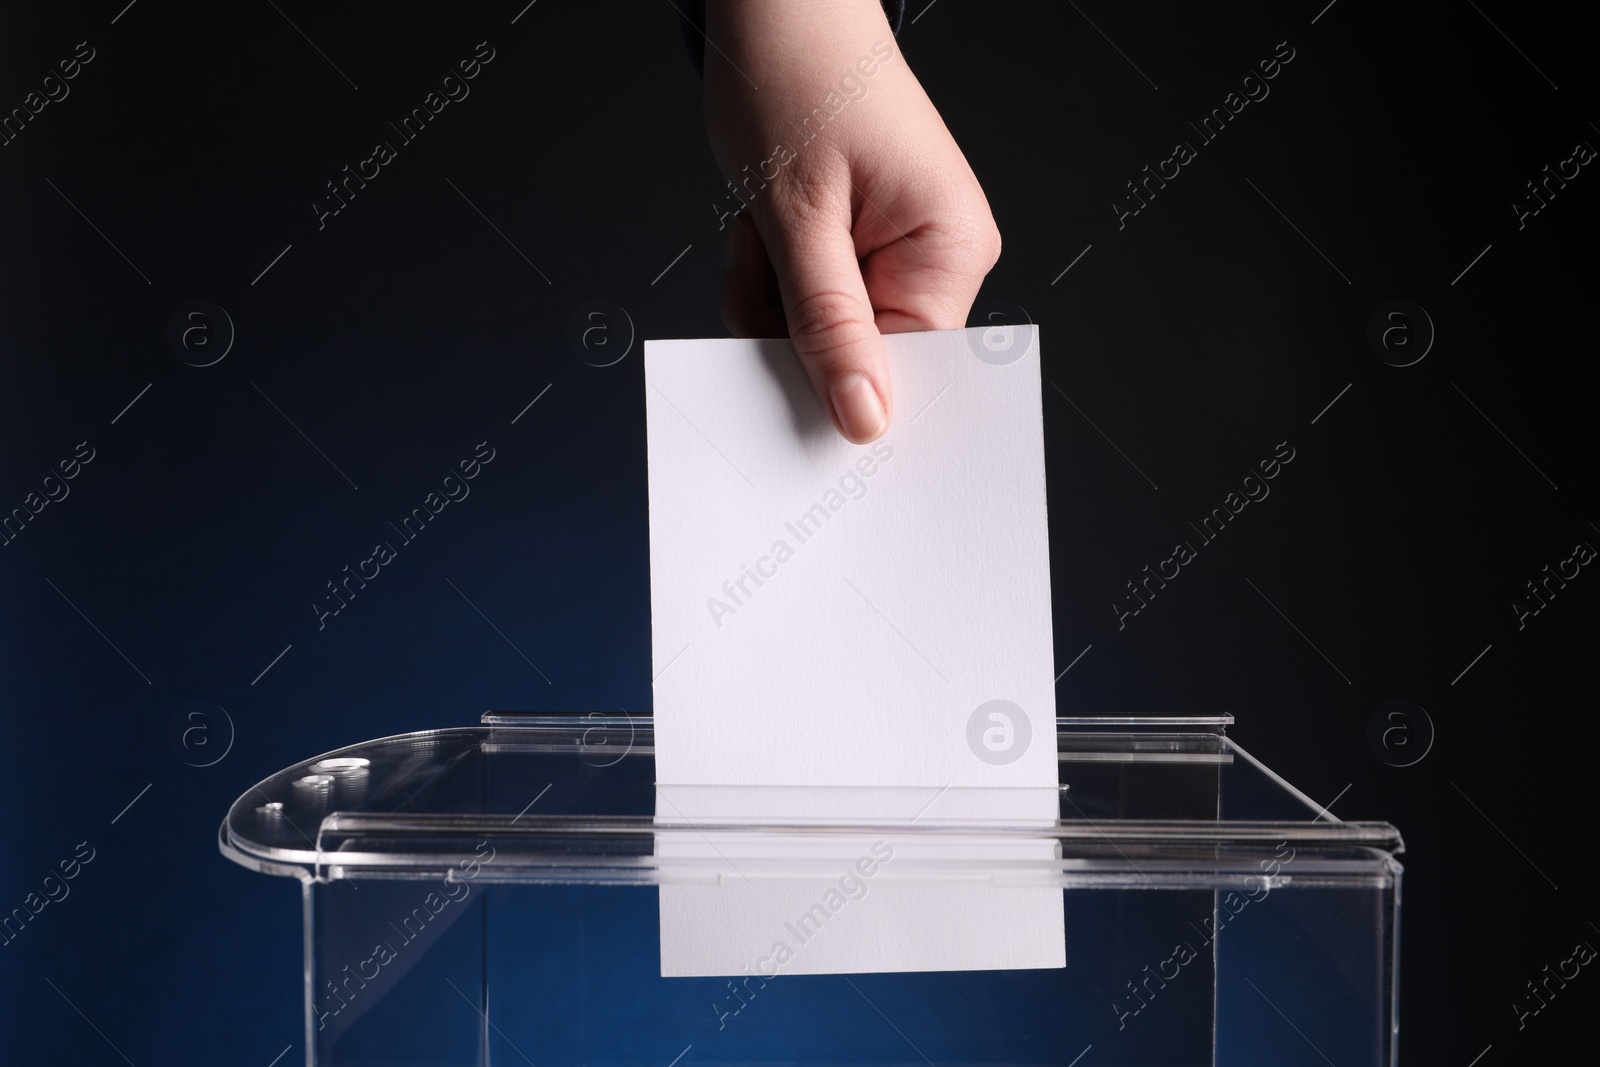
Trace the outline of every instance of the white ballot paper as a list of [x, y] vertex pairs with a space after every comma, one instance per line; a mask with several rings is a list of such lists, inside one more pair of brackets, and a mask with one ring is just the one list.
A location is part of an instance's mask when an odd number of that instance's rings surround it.
[[[694, 827], [729, 819], [812, 820], [845, 817], [888, 824], [976, 819], [1049, 826], [1059, 803], [1038, 327], [1027, 325], [884, 336], [896, 398], [893, 426], [877, 443], [858, 447], [840, 437], [787, 340], [650, 340], [645, 347], [649, 461], [652, 634], [658, 825], [686, 828], [658, 834], [658, 851], [719, 861], [734, 872], [744, 844]], [[1024, 888], [985, 877], [985, 861], [1053, 859], [1049, 838], [878, 837], [834, 877], [661, 885], [662, 975], [758, 974], [1063, 966], [1062, 891], [1038, 882]], [[961, 885], [910, 877], [910, 869], [943, 862], [980, 873]], [[750, 864], [773, 849], [768, 841], [748, 844]]]

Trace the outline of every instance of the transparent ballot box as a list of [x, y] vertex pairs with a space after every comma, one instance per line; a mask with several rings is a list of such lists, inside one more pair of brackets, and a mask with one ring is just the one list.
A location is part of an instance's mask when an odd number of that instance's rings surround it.
[[1058, 719], [1059, 790], [1044, 795], [1055, 818], [1019, 818], [987, 790], [927, 788], [897, 809], [871, 790], [832, 786], [786, 797], [783, 814], [759, 797], [657, 790], [650, 718], [486, 713], [478, 726], [373, 739], [288, 768], [252, 788], [233, 805], [220, 829], [221, 852], [245, 867], [302, 881], [307, 1065], [326, 1067], [768, 1064], [1105, 1065], [1394, 1065], [1396, 1058], [1401, 836], [1386, 822], [1341, 822], [1226, 737], [1231, 718], [1083, 717]]

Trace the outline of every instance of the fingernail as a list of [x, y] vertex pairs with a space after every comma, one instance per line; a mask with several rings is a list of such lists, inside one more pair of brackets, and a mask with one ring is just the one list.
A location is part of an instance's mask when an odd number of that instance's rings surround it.
[[732, 269], [738, 262], [742, 256], [748, 236], [744, 231], [744, 216], [742, 212], [734, 217], [727, 243], [727, 256], [726, 269]]
[[859, 444], [875, 439], [882, 433], [886, 422], [884, 407], [872, 382], [863, 374], [850, 372], [830, 387], [830, 396], [837, 418], [847, 437]]

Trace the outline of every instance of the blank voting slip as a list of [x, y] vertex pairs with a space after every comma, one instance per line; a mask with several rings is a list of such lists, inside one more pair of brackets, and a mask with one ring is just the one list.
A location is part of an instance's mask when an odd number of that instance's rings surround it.
[[[898, 824], [975, 818], [1049, 827], [1058, 805], [1048, 544], [1037, 327], [1022, 326], [885, 336], [896, 401], [892, 428], [871, 446], [852, 445], [839, 435], [787, 340], [674, 340], [646, 342], [658, 850], [664, 854], [750, 865], [772, 844], [709, 839], [698, 827], [719, 820], [840, 818]], [[789, 877], [660, 886], [662, 975], [697, 975], [984, 969], [1064, 966], [1062, 896], [1060, 888], [931, 883], [904, 877], [909, 864], [1052, 860], [1055, 842], [1042, 838], [933, 843], [904, 837], [862, 843], [860, 865], [876, 875], [848, 881]]]
[[666, 340], [646, 343], [653, 663], [658, 782], [672, 784], [1056, 787], [1057, 777], [1049, 568], [1037, 326], [885, 335], [895, 396], [894, 423], [882, 439], [862, 447], [840, 436], [786, 340]]

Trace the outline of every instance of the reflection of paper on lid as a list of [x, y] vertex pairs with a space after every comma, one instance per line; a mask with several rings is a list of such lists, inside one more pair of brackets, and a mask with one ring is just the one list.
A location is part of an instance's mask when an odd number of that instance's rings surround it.
[[[1059, 849], [1051, 838], [984, 832], [985, 826], [1052, 826], [1055, 817], [1056, 789], [910, 789], [687, 787], [657, 786], [657, 853], [690, 882], [668, 881], [660, 886], [661, 965], [664, 976], [805, 974], [882, 971], [1037, 968], [1064, 966], [1062, 891], [1050, 883]], [[780, 828], [801, 822], [838, 819], [861, 825], [861, 831], [802, 832], [790, 828], [733, 833], [724, 828], [729, 820]], [[950, 828], [970, 822], [970, 832]]]
[[[859, 797], [849, 817], [905, 824], [942, 789], [1014, 791], [1005, 819], [1026, 822], [1055, 819], [1057, 786], [1049, 577], [1037, 328], [1029, 326], [885, 336], [895, 394], [895, 423], [880, 442], [858, 447], [841, 439], [786, 341], [655, 341], [646, 343], [653, 649], [659, 821], [775, 816], [773, 794], [672, 793], [683, 786], [899, 787], [909, 794]], [[811, 935], [789, 970], [841, 971], [1061, 965], [1061, 891], [997, 887], [983, 870], [983, 856], [1050, 859], [1054, 845], [1045, 839], [986, 846], [980, 837], [948, 857], [952, 868], [976, 871], [966, 885], [901, 877], [894, 864], [916, 848], [884, 840], [898, 858], [874, 864], [868, 890], [855, 898], [816, 871], [793, 883], [736, 877], [722, 887], [667, 885], [661, 890], [663, 974], [733, 973], [752, 939], [824, 904], [827, 936]], [[690, 859], [710, 843], [692, 832], [662, 837], [659, 848]], [[796, 820], [824, 820], [822, 790], [797, 793]]]

